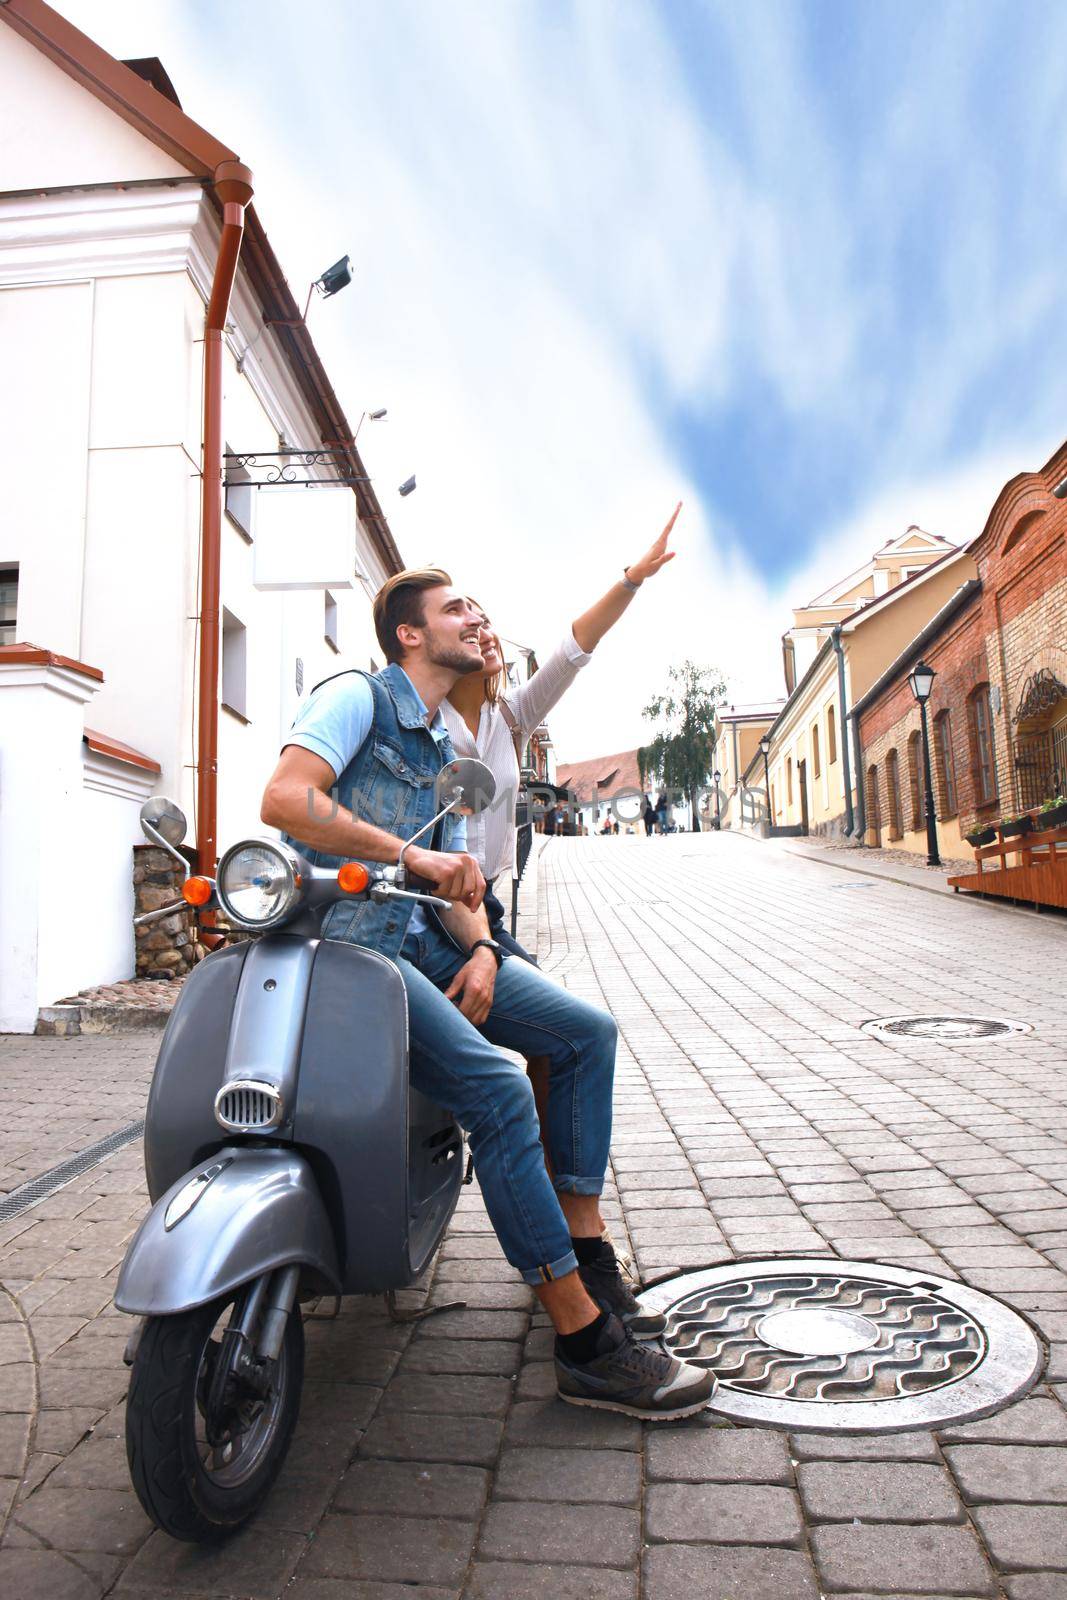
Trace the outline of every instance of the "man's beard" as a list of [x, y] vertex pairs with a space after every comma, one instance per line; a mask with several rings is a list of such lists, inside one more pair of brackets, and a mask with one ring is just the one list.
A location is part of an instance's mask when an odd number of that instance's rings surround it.
[[459, 645], [451, 645], [440, 641], [436, 632], [428, 630], [426, 636], [426, 659], [428, 663], [450, 669], [463, 677], [483, 670], [484, 664], [480, 655], [471, 655], [462, 651]]

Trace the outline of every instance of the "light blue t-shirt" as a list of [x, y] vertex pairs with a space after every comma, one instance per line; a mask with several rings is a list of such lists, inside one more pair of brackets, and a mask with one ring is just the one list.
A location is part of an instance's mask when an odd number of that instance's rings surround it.
[[[367, 679], [361, 673], [346, 673], [325, 683], [310, 696], [298, 714], [285, 744], [304, 747], [328, 763], [338, 780], [371, 732], [374, 714], [374, 696]], [[449, 737], [440, 709], [429, 721], [429, 712], [415, 688], [411, 686], [421, 714], [438, 745]], [[451, 849], [459, 853], [467, 849], [466, 818], [457, 817]], [[427, 927], [424, 907], [416, 903], [408, 931], [417, 935]]]

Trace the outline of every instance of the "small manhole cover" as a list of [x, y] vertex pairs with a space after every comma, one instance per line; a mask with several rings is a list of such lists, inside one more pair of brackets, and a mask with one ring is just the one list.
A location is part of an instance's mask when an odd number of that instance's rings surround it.
[[936, 1015], [903, 1016], [870, 1020], [861, 1025], [862, 1031], [879, 1038], [916, 1037], [949, 1044], [961, 1042], [1017, 1036], [1034, 1031], [1031, 1024], [1008, 1019], [940, 1014]]
[[667, 1315], [666, 1347], [678, 1357], [712, 1369], [720, 1382], [713, 1409], [736, 1420], [793, 1430], [892, 1431], [928, 1429], [994, 1412], [1029, 1388], [1042, 1369], [1043, 1350], [1028, 1324], [1007, 1307], [970, 1287], [900, 1268], [815, 1258], [734, 1264], [681, 1275], [645, 1291], [641, 1303]]

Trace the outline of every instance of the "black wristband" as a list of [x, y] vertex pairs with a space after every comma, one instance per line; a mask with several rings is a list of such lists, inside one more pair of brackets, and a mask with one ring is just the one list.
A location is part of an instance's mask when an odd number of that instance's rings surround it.
[[499, 971], [503, 961], [503, 952], [499, 944], [490, 938], [482, 938], [474, 942], [469, 949], [470, 954], [480, 947], [488, 948], [494, 956]]

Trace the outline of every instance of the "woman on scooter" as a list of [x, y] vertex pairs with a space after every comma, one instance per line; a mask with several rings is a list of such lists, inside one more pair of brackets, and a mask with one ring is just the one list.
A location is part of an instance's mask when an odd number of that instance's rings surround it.
[[481, 868], [486, 881], [485, 905], [495, 941], [528, 960], [534, 959], [503, 928], [504, 906], [493, 891], [495, 879], [510, 871], [515, 855], [515, 801], [520, 782], [518, 751], [561, 698], [603, 637], [624, 614], [645, 579], [655, 575], [675, 556], [666, 546], [682, 506], [679, 502], [660, 536], [640, 559], [630, 564], [607, 592], [575, 620], [568, 635], [530, 679], [514, 688], [507, 683], [500, 639], [485, 616], [479, 639], [485, 669], [459, 680], [440, 707], [457, 755], [477, 757], [490, 767], [497, 784], [495, 802], [479, 815], [468, 819], [467, 847]]

